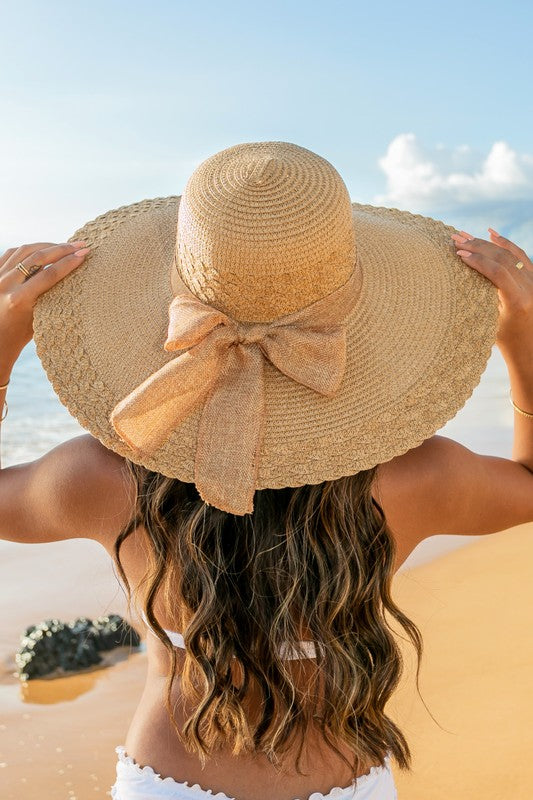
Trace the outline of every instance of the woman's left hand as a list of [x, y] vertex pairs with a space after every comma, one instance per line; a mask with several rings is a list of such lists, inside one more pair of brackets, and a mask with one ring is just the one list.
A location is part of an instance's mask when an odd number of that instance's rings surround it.
[[[76, 242], [63, 244], [45, 243], [29, 244], [7, 250], [0, 258], [0, 380], [5, 379], [24, 347], [33, 338], [33, 309], [37, 298], [61, 280], [83, 262], [90, 248], [84, 247], [85, 242]], [[33, 267], [40, 267], [29, 278], [16, 266], [20, 261], [29, 270]]]

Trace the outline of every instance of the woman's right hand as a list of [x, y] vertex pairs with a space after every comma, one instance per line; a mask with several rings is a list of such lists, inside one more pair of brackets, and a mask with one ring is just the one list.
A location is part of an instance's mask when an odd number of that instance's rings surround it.
[[[528, 359], [533, 370], [533, 264], [524, 251], [511, 241], [501, 236], [489, 227], [491, 241], [475, 238], [462, 230], [460, 235], [452, 234], [452, 238], [457, 248], [457, 253], [465, 263], [491, 280], [499, 289], [499, 318], [496, 342], [505, 359], [520, 360]], [[516, 267], [517, 262], [523, 262], [522, 270]]]

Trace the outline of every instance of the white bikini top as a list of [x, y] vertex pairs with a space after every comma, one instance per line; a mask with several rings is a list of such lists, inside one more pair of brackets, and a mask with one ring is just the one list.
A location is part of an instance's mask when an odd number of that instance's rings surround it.
[[[312, 659], [316, 657], [316, 652], [314, 642], [309, 640], [301, 640], [299, 644], [302, 650], [305, 655], [303, 657]], [[185, 649], [185, 644], [183, 636], [181, 633], [169, 630], [163, 628], [170, 640], [173, 646]], [[280, 649], [280, 657], [287, 660], [297, 660], [301, 657], [296, 649], [285, 644]], [[157, 635], [150, 625], [143, 610], [141, 608], [141, 616], [151, 633], [155, 636]]]

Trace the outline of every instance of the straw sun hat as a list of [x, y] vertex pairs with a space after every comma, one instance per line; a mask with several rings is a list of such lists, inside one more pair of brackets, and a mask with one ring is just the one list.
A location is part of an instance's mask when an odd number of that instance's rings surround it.
[[84, 239], [92, 249], [84, 263], [38, 299], [33, 319], [36, 350], [58, 397], [80, 424], [109, 448], [150, 469], [195, 484], [203, 500], [232, 514], [251, 513], [255, 489], [314, 484], [348, 475], [386, 461], [422, 443], [457, 413], [480, 380], [496, 337], [498, 310], [497, 287], [459, 259], [449, 235], [456, 229], [436, 220], [402, 210], [352, 203], [344, 182], [330, 162], [304, 147], [286, 141], [240, 143], [208, 157], [192, 173], [181, 196], [148, 199], [109, 211], [76, 230], [70, 240]]

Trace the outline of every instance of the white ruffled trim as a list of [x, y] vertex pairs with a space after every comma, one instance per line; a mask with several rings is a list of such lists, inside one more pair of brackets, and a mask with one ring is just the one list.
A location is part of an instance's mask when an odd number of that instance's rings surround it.
[[[133, 757], [127, 755], [125, 746], [121, 745], [114, 748], [118, 755], [119, 761], [134, 769], [137, 774], [160, 783], [173, 784], [187, 791], [195, 792], [200, 791], [219, 800], [236, 800], [236, 798], [227, 795], [223, 792], [213, 793], [212, 789], [205, 789], [197, 783], [190, 785], [187, 781], [179, 782], [170, 776], [162, 778], [150, 765], [140, 766]], [[385, 766], [372, 766], [369, 772], [357, 778], [356, 792], [361, 787], [366, 785], [370, 781], [390, 770], [391, 757], [389, 753], [385, 757]], [[307, 800], [330, 800], [353, 789], [354, 780], [346, 787], [334, 787], [326, 794], [314, 792], [309, 795]], [[111, 790], [111, 796], [112, 800], [118, 796], [118, 790], [114, 785]], [[293, 800], [300, 800], [298, 797]]]

